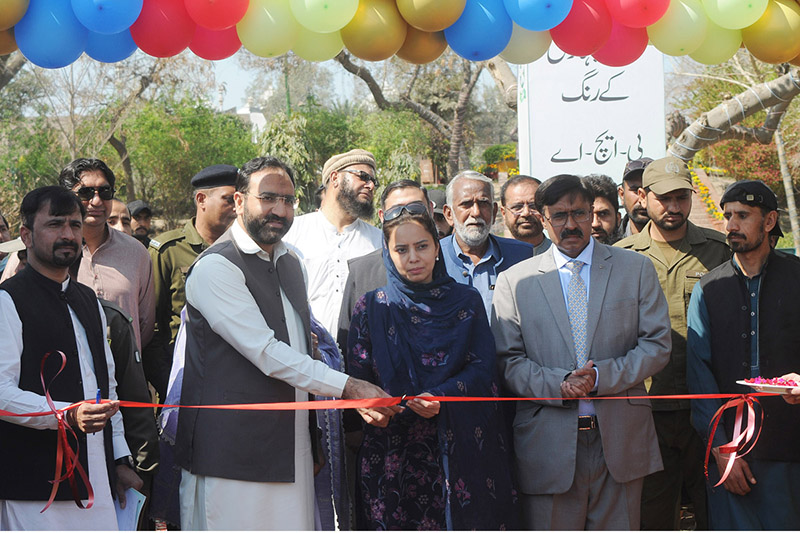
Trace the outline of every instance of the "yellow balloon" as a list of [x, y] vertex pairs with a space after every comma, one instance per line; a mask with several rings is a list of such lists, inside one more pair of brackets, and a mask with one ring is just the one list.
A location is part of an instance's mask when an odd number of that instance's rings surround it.
[[250, 0], [249, 6], [243, 18], [236, 26], [238, 35], [244, 47], [254, 54], [263, 57], [275, 57], [285, 54], [294, 46], [299, 34], [299, 25], [294, 18], [287, 0]]
[[770, 0], [766, 10], [762, 16], [757, 22], [742, 30], [742, 36], [743, 42], [752, 55], [758, 59], [767, 63], [779, 64], [791, 60], [800, 55], [800, 6], [793, 0]]
[[403, 18], [412, 26], [422, 31], [431, 32], [441, 31], [450, 26], [461, 16], [466, 4], [466, 0], [397, 0], [397, 6]]
[[410, 63], [419, 64], [429, 63], [437, 59], [444, 51], [447, 47], [447, 43], [445, 38], [443, 32], [424, 32], [413, 27], [408, 27], [407, 36], [403, 45], [396, 54], [396, 56]]
[[698, 49], [705, 39], [707, 29], [708, 19], [699, 0], [672, 0], [665, 14], [655, 23], [647, 27], [647, 32], [651, 43], [664, 54], [672, 56], [688, 55]]
[[394, 0], [360, 0], [357, 12], [351, 21], [341, 31], [342, 40], [349, 51], [354, 55], [362, 59], [370, 61], [381, 61], [387, 59], [393, 55], [402, 47], [406, 37], [408, 25], [398, 11]]
[[798, 55], [798, 56], [788, 61], [791, 64], [795, 66], [800, 66], [800, 55]]
[[6, 30], [0, 31], [0, 55], [5, 55], [9, 54], [13, 52], [17, 49], [17, 45], [15, 40], [13, 27]]
[[340, 32], [319, 33], [313, 32], [301, 26], [299, 30], [298, 38], [292, 50], [296, 54], [303, 59], [310, 61], [319, 62], [331, 59], [337, 55], [344, 47]]
[[21, 20], [28, 8], [29, 4], [29, 0], [0, 0], [0, 30], [5, 30], [11, 28]]
[[290, 0], [290, 6], [297, 21], [308, 30], [319, 33], [328, 33], [338, 31], [352, 19], [358, 7], [358, 0]]
[[725, 62], [735, 55], [739, 48], [742, 42], [741, 30], [735, 29], [728, 29], [721, 27], [709, 20], [707, 28], [707, 33], [706, 38], [699, 48], [689, 56], [697, 62], [707, 65], [716, 65]]
[[549, 31], [530, 31], [514, 23], [511, 38], [505, 49], [498, 55], [507, 62], [514, 64], [526, 64], [534, 62], [545, 54], [549, 48], [552, 41]]

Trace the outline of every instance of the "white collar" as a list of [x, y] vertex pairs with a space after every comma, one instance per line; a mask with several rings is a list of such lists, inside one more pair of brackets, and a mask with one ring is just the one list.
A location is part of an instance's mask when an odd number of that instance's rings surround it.
[[586, 265], [591, 265], [593, 252], [595, 243], [593, 237], [590, 237], [589, 243], [576, 258], [572, 258], [562, 253], [554, 243], [551, 247], [556, 267], [560, 269], [564, 267], [569, 262], [575, 260], [581, 261]]
[[[241, 226], [238, 216], [231, 229], [232, 238], [235, 243], [242, 252], [248, 254], [255, 254], [259, 255], [263, 258], [270, 260], [269, 253], [265, 251], [256, 243], [245, 229]], [[274, 246], [273, 250], [274, 260], [277, 260], [279, 257], [288, 252], [288, 250], [283, 241], [278, 241]]]

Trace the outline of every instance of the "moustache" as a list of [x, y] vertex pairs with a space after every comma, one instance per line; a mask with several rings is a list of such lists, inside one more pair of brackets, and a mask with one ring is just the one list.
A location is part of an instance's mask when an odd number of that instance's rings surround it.
[[565, 229], [561, 231], [560, 237], [562, 240], [568, 237], [573, 236], [581, 238], [585, 237], [584, 236], [582, 230], [578, 228], [572, 229]]
[[734, 232], [730, 232], [729, 234], [728, 232], [727, 238], [729, 239], [732, 237], [738, 237], [742, 239], [746, 239], [746, 236], [742, 234]]
[[286, 218], [282, 217], [272, 214], [263, 217], [258, 221], [261, 226], [265, 226], [272, 222], [280, 222], [284, 225], [288, 225], [288, 221]]
[[464, 223], [466, 225], [477, 225], [482, 227], [486, 225], [486, 221], [482, 219], [473, 217], [469, 217]]
[[58, 248], [69, 248], [77, 252], [79, 247], [78, 248], [78, 244], [74, 241], [62, 239], [63, 240], [56, 241], [53, 246], [54, 250]]

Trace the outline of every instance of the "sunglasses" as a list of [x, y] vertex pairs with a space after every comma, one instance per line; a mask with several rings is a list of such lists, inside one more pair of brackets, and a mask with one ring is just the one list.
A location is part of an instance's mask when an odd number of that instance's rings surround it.
[[116, 191], [111, 186], [105, 185], [107, 186], [95, 187], [81, 187], [75, 191], [79, 198], [84, 201], [90, 201], [94, 198], [95, 194], [99, 196], [101, 200], [112, 200]]
[[357, 176], [361, 181], [365, 182], [371, 181], [377, 188], [378, 184], [376, 177], [364, 171], [359, 171], [348, 169], [342, 169], [338, 172], [345, 172]]
[[403, 214], [403, 211], [413, 215], [419, 215], [424, 213], [428, 213], [428, 207], [421, 201], [415, 201], [408, 204], [403, 204], [394, 206], [386, 211], [384, 214], [383, 221], [385, 223], [389, 222], [397, 218]]

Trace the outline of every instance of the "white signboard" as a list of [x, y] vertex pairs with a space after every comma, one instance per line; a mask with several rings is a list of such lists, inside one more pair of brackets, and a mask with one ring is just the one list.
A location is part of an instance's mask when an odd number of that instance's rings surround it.
[[610, 67], [603, 65], [592, 58], [571, 56], [561, 51], [553, 44], [545, 56], [533, 63], [519, 67], [518, 118], [520, 172], [543, 180], [557, 174], [607, 174], [619, 184], [626, 163], [644, 156], [657, 159], [665, 156], [665, 125], [663, 55], [651, 45], [635, 63], [622, 67]]

